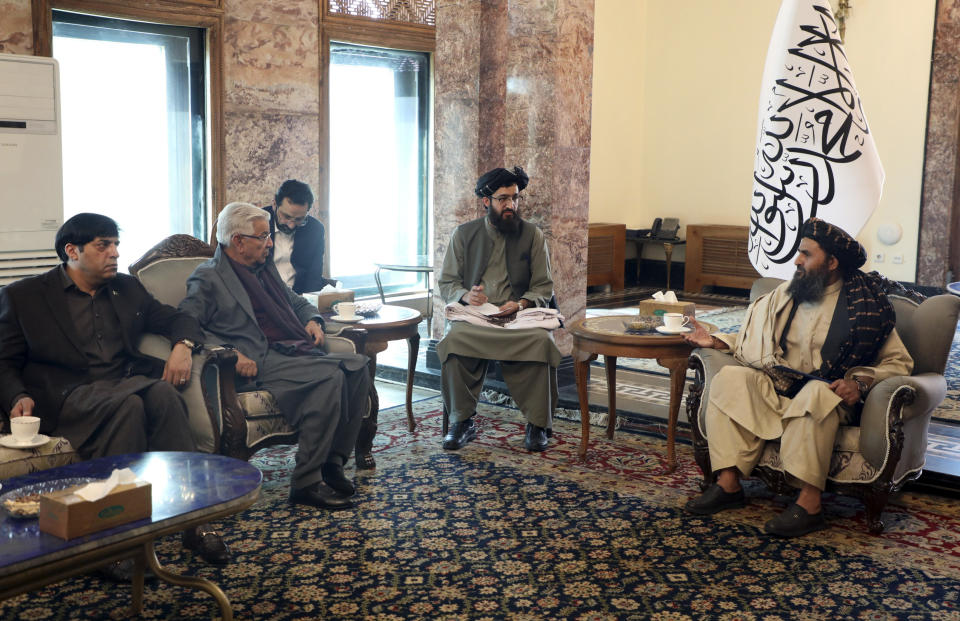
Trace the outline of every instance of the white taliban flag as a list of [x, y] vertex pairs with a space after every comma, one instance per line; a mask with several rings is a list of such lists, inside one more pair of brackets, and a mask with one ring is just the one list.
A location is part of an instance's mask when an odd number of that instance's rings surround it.
[[749, 253], [752, 264], [761, 275], [790, 279], [795, 269], [792, 262], [798, 248], [802, 223], [812, 215], [834, 224], [856, 237], [878, 204], [883, 186], [884, 173], [829, 3], [825, 0], [783, 0], [768, 49], [761, 90], [750, 221]]

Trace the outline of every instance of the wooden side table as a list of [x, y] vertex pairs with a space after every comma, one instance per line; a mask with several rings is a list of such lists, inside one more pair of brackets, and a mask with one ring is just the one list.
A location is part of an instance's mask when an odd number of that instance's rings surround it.
[[[664, 335], [654, 331], [641, 334], [629, 334], [626, 327], [636, 317], [630, 314], [587, 318], [576, 322], [568, 328], [574, 339], [573, 352], [576, 379], [581, 416], [582, 433], [579, 454], [581, 459], [585, 459], [589, 440], [589, 404], [587, 392], [587, 377], [590, 362], [603, 354], [607, 381], [609, 414], [606, 434], [609, 439], [613, 438], [616, 415], [616, 361], [618, 357], [643, 358], [652, 358], [670, 371], [670, 396], [667, 434], [668, 472], [676, 469], [675, 437], [679, 408], [686, 376], [687, 360], [694, 347], [686, 343], [680, 335]], [[717, 328], [711, 324], [700, 322], [711, 334]]]

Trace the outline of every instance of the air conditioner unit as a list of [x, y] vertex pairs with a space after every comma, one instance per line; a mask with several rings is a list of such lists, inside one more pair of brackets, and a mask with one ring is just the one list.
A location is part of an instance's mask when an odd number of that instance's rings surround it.
[[53, 58], [0, 54], [0, 211], [0, 286], [27, 276], [40, 273], [60, 263], [53, 248], [55, 233], [63, 221], [63, 195], [58, 63]]

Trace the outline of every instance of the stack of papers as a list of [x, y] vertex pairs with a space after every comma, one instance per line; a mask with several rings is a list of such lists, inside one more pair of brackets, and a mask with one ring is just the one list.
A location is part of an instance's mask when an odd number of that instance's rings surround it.
[[512, 320], [505, 322], [493, 316], [500, 313], [498, 306], [488, 303], [478, 306], [451, 303], [445, 307], [445, 318], [451, 321], [464, 321], [476, 325], [499, 328], [515, 329], [532, 328], [542, 328], [550, 330], [562, 327], [563, 316], [555, 309], [533, 307], [520, 311], [514, 315]]

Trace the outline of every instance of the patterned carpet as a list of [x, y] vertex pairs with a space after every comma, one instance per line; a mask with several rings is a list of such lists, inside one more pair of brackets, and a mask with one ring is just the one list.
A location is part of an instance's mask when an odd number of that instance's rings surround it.
[[[161, 562], [176, 572], [205, 576], [225, 588], [238, 619], [672, 619], [960, 619], [960, 507], [955, 501], [915, 494], [900, 494], [886, 512], [887, 533], [875, 538], [866, 532], [862, 507], [854, 500], [828, 495], [824, 506], [832, 528], [815, 536], [785, 542], [764, 536], [756, 527], [782, 508], [784, 502], [748, 481], [749, 507], [708, 519], [688, 517], [678, 507], [697, 490], [699, 476], [688, 446], [678, 446], [680, 467], [665, 475], [662, 440], [620, 432], [612, 442], [595, 432], [586, 465], [576, 460], [579, 426], [560, 421], [548, 452], [534, 455], [522, 450], [522, 426], [516, 411], [483, 403], [479, 409], [480, 436], [458, 453], [445, 453], [439, 447], [440, 401], [435, 397], [415, 404], [419, 430], [407, 433], [402, 407], [383, 411], [375, 453], [378, 469], [359, 476], [358, 508], [333, 514], [287, 504], [287, 478], [294, 459], [293, 446], [268, 449], [254, 459], [266, 476], [262, 496], [250, 510], [222, 526], [236, 559], [224, 569], [201, 564], [169, 537], [157, 546]], [[0, 619], [122, 618], [129, 603], [129, 588], [91, 576], [71, 580], [0, 603]], [[154, 619], [208, 619], [216, 613], [210, 596], [162, 583], [147, 583], [143, 617]]]
[[[949, 356], [945, 375], [948, 389], [946, 398], [934, 413], [934, 419], [950, 423], [960, 423], [960, 326], [957, 327]], [[724, 307], [697, 314], [698, 318], [717, 326], [719, 332], [726, 333], [736, 332], [744, 319], [745, 307]], [[661, 376], [668, 376], [667, 370], [657, 365], [654, 360], [618, 358], [617, 363], [618, 369], [623, 369]], [[645, 381], [642, 375], [637, 374], [638, 378], [630, 381], [636, 384], [639, 390], [648, 389], [658, 394], [657, 386], [663, 383], [659, 378], [651, 378]], [[636, 309], [631, 307], [612, 309], [588, 309], [587, 316], [619, 314], [634, 314]], [[591, 378], [602, 382], [602, 373], [595, 373]], [[602, 358], [593, 364], [602, 368]], [[602, 387], [598, 384], [595, 388], [605, 390], [605, 382]], [[692, 372], [687, 377], [692, 378]], [[646, 386], [648, 380], [650, 385]]]

